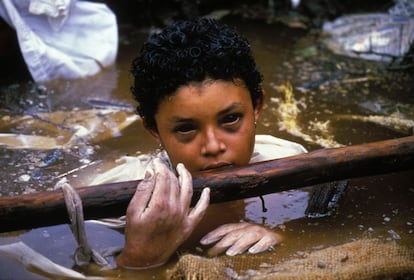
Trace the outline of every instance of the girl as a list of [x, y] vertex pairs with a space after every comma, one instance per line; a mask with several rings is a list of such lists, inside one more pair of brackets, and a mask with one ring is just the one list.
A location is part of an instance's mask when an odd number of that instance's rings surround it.
[[[126, 216], [125, 247], [117, 258], [117, 265], [127, 268], [146, 268], [164, 264], [190, 236], [204, 216], [209, 204], [209, 188], [204, 189], [198, 202], [194, 208], [190, 208], [192, 193], [192, 173], [199, 171], [233, 165], [242, 166], [252, 162], [305, 152], [303, 146], [269, 136], [255, 136], [255, 128], [263, 103], [264, 95], [261, 85], [263, 78], [257, 68], [248, 42], [232, 29], [209, 18], [190, 21], [180, 21], [151, 36], [145, 44], [132, 64], [133, 84], [132, 91], [139, 104], [137, 108], [145, 127], [164, 149], [147, 167], [143, 181], [137, 186], [137, 190], [129, 205]], [[213, 255], [224, 252], [228, 255], [236, 255], [244, 252], [257, 253], [267, 250], [280, 241], [282, 237], [273, 231], [260, 225], [244, 222], [223, 224], [200, 239], [202, 245], [214, 244], [208, 252]], [[270, 145], [271, 149], [264, 153], [259, 150]]]

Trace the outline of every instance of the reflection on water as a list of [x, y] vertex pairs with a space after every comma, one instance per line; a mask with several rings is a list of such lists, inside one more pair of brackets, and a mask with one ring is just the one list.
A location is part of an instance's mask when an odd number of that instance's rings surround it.
[[[266, 105], [258, 127], [258, 133], [272, 135], [301, 143], [309, 150], [335, 146], [356, 144], [405, 136], [413, 133], [414, 106], [413, 85], [409, 73], [383, 71], [380, 64], [332, 55], [320, 46], [315, 36], [279, 25], [268, 25], [256, 22], [231, 21], [251, 41], [257, 61], [265, 76]], [[286, 237], [286, 244], [277, 248], [280, 258], [290, 256], [296, 252], [325, 247], [368, 236], [410, 244], [414, 244], [413, 189], [414, 176], [413, 171], [351, 180], [334, 216], [312, 220], [303, 216], [308, 192], [286, 192], [271, 201], [264, 199], [268, 212], [265, 219], [261, 216], [262, 206], [258, 200], [247, 200], [246, 218], [279, 227]], [[74, 113], [86, 110], [102, 110], [106, 102], [111, 107], [115, 103], [127, 105], [118, 109], [110, 108], [118, 114], [130, 114], [134, 103], [129, 93], [130, 82], [128, 74], [129, 64], [140, 46], [146, 35], [128, 30], [121, 30], [128, 39], [121, 46], [116, 66], [88, 79], [76, 81], [59, 81], [40, 88], [29, 83], [12, 85], [3, 83], [0, 87], [3, 98], [0, 110], [1, 123], [0, 132], [17, 134], [29, 132], [31, 136], [52, 136], [51, 132], [43, 126], [35, 127], [27, 121], [34, 116], [61, 111]], [[92, 176], [112, 164], [115, 159], [126, 154], [146, 153], [156, 148], [156, 144], [142, 128], [140, 121], [136, 120], [115, 133], [107, 130], [101, 132], [107, 135], [99, 140], [97, 135], [79, 138], [80, 142], [66, 149], [8, 149], [3, 146], [0, 150], [1, 169], [0, 176], [2, 184], [0, 195], [11, 195], [49, 189], [55, 184], [60, 174], [68, 174], [69, 181], [75, 186], [83, 185]], [[73, 262], [71, 258], [75, 245], [68, 226], [64, 225], [23, 232], [1, 234], [0, 245], [21, 240], [36, 250], [62, 265], [72, 268]], [[93, 247], [101, 248], [123, 244], [123, 235], [98, 225], [88, 225], [87, 229]], [[41, 276], [26, 271], [15, 262], [0, 256], [0, 270], [3, 276], [9, 279], [45, 279]], [[54, 125], [62, 130], [52, 138], [57, 142], [73, 129], [73, 125], [68, 126], [67, 131], [62, 128], [61, 121], [43, 122], [49, 127]], [[288, 83], [292, 85], [290, 98], [285, 96], [280, 88]], [[221, 224], [221, 215], [213, 215], [211, 224]], [[109, 121], [99, 114], [95, 114], [97, 123]], [[17, 124], [13, 121], [24, 116], [28, 117]], [[137, 276], [132, 272], [127, 272], [124, 278]], [[88, 273], [95, 275], [100, 273], [91, 269]], [[76, 123], [82, 126], [85, 118]], [[87, 100], [98, 100], [99, 105]]]
[[[277, 195], [271, 195], [263, 196], [264, 203], [262, 204], [260, 200], [256, 198], [252, 198], [246, 199], [246, 212], [245, 217], [250, 221], [267, 225], [271, 227], [275, 227], [289, 221], [304, 217], [308, 204], [310, 194], [310, 190], [304, 191], [293, 190], [284, 192]], [[264, 205], [266, 209], [262, 209]]]

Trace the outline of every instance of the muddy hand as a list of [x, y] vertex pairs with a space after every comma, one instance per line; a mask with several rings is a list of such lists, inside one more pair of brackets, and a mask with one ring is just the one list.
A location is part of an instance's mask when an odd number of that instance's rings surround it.
[[177, 165], [178, 178], [159, 159], [155, 159], [152, 166], [147, 169], [144, 180], [139, 184], [135, 193], [127, 209], [126, 226], [125, 236], [126, 240], [124, 249], [117, 259], [118, 266], [129, 268], [145, 268], [160, 265], [166, 262], [182, 243], [186, 240], [203, 217], [209, 202], [209, 189], [204, 189], [200, 198], [196, 206], [192, 210], [190, 207], [191, 200], [193, 192], [192, 187], [192, 179], [191, 175], [182, 163]]
[[253, 254], [265, 251], [281, 241], [281, 236], [271, 230], [259, 225], [252, 224], [243, 222], [244, 223], [234, 223], [222, 225], [202, 238], [200, 242], [204, 245], [209, 245], [217, 242], [213, 247], [209, 249], [208, 253], [211, 257], [225, 252], [227, 255], [232, 256], [242, 253], [246, 251]]

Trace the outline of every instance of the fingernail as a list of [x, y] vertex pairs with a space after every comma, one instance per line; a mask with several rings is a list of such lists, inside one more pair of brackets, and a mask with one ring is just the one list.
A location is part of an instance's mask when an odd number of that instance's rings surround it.
[[150, 170], [146, 170], [144, 177], [144, 179], [148, 179], [152, 177], [153, 175], [153, 174]]
[[229, 249], [226, 251], [226, 255], [230, 256], [234, 256], [238, 254], [238, 251], [237, 250]]
[[248, 252], [252, 254], [256, 254], [257, 252], [257, 248], [253, 246], [254, 247], [249, 248], [248, 251]]
[[262, 246], [254, 245], [256, 246], [251, 246], [253, 247], [249, 248], [248, 252], [252, 254], [255, 254], [263, 252], [265, 249], [264, 250], [263, 246]]
[[201, 244], [204, 245], [208, 245], [210, 243], [208, 239], [206, 238], [202, 238], [200, 241]]

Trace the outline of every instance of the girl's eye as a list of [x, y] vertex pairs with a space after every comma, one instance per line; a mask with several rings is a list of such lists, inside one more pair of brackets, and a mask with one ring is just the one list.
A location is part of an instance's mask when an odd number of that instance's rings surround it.
[[193, 124], [189, 123], [187, 124], [181, 124], [174, 128], [173, 133], [174, 133], [177, 140], [183, 143], [188, 143], [192, 141], [196, 135], [197, 133], [197, 126]]
[[242, 115], [240, 114], [228, 114], [230, 115], [226, 115], [222, 120], [222, 124], [225, 126], [231, 126], [235, 125], [241, 121]]
[[191, 133], [195, 131], [195, 126], [191, 124], [182, 124], [175, 128], [174, 130], [176, 133], [186, 135]]

